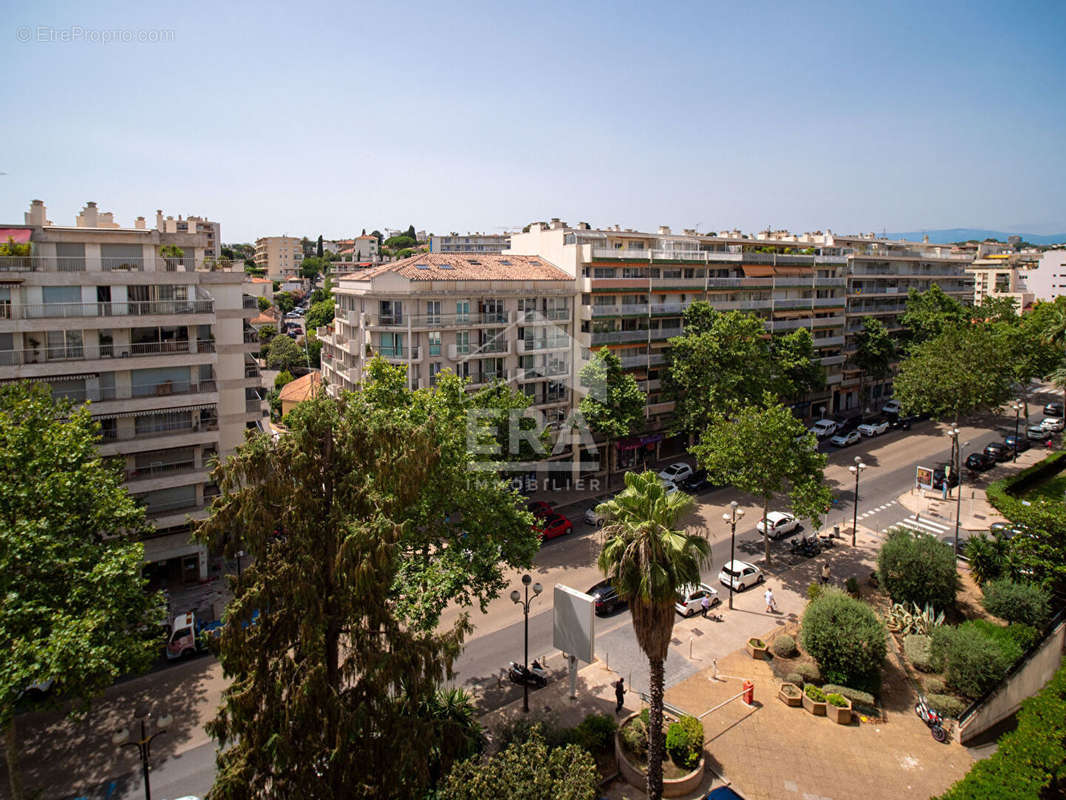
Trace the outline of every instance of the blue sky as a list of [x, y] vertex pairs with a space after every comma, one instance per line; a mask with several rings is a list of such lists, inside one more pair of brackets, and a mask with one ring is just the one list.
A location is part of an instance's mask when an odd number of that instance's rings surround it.
[[[1053, 233], [1066, 231], [1066, 5], [1059, 2], [591, 3], [446, 3], [419, 3], [52, 3], [8, 5], [0, 35], [1, 96], [7, 117], [0, 143], [0, 222], [19, 222], [33, 197], [45, 200], [52, 220], [66, 225], [88, 199], [129, 225], [138, 214], [205, 214], [221, 222], [226, 242], [284, 233], [338, 237], [385, 226], [444, 231], [493, 230], [555, 216], [596, 225], [757, 230], [765, 226], [857, 232], [969, 226]], [[87, 42], [95, 32], [171, 31], [172, 42]], [[82, 41], [40, 41], [78, 31]]]

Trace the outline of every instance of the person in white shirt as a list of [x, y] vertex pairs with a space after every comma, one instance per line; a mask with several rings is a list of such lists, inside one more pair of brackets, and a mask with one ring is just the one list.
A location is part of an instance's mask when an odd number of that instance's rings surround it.
[[767, 587], [764, 595], [767, 607], [766, 609], [767, 613], [772, 613], [777, 611], [775, 599], [771, 588]]

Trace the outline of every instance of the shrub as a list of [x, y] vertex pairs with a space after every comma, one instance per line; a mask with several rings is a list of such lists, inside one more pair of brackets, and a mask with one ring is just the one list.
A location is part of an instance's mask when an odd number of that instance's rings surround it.
[[928, 705], [944, 717], [957, 718], [968, 708], [969, 704], [963, 700], [953, 695], [936, 693], [930, 693], [926, 698]]
[[922, 608], [928, 603], [938, 609], [954, 608], [958, 582], [954, 554], [933, 536], [922, 534], [915, 535], [904, 529], [893, 529], [881, 548], [878, 557], [878, 573], [882, 585], [895, 603], [915, 603]]
[[1008, 579], [997, 579], [986, 583], [983, 588], [983, 605], [988, 612], [1010, 622], [1017, 622], [1040, 629], [1047, 621], [1050, 615], [1050, 602], [1048, 594], [1041, 588], [1033, 584], [1014, 582]]
[[790, 658], [798, 655], [798, 650], [794, 638], [787, 634], [780, 634], [773, 640], [771, 648], [774, 655], [783, 658]]
[[1010, 666], [1020, 659], [1025, 649], [1021, 642], [1029, 640], [1027, 632], [1034, 630], [1026, 626], [1003, 626], [987, 620], [979, 619], [967, 621], [961, 627], [974, 628], [988, 639], [995, 643]]
[[692, 769], [697, 765], [702, 754], [704, 735], [702, 724], [697, 718], [690, 716], [683, 716], [679, 721], [671, 724], [667, 730], [666, 743], [666, 749], [674, 763], [685, 769]]
[[834, 589], [825, 591], [822, 596], [808, 605], [802, 621], [801, 639], [804, 650], [814, 658], [826, 679], [833, 683], [848, 685], [869, 680], [879, 672], [885, 657], [886, 647], [886, 631], [883, 624], [869, 606]]
[[903, 641], [903, 646], [906, 657], [918, 670], [925, 672], [933, 672], [931, 650], [932, 640], [930, 636], [917, 634], [913, 634], [905, 637]]
[[808, 663], [800, 663], [795, 665], [794, 669], [789, 674], [789, 681], [801, 686], [807, 683], [812, 683], [818, 685], [823, 683], [822, 677], [818, 669], [815, 665]]
[[969, 562], [971, 573], [977, 583], [982, 586], [987, 582], [1000, 577], [1005, 568], [1008, 548], [1007, 540], [997, 537], [990, 537], [982, 533], [972, 537], [965, 542], [964, 553]]
[[752, 637], [748, 641], [749, 645], [750, 645], [754, 648], [765, 648], [766, 646], [765, 642], [760, 639]]
[[848, 706], [849, 702], [845, 697], [837, 693], [826, 693], [826, 699], [827, 703], [836, 707], [844, 708]]
[[594, 753], [609, 751], [613, 744], [613, 738], [617, 728], [617, 723], [613, 717], [607, 714], [598, 714], [594, 713], [588, 715], [574, 730], [575, 743]]
[[935, 668], [944, 670], [946, 684], [965, 697], [976, 698], [998, 683], [1006, 673], [1010, 666], [996, 642], [987, 637], [978, 627], [965, 624], [956, 628], [942, 626], [934, 631], [932, 638], [932, 661]]
[[928, 694], [942, 694], [945, 692], [946, 686], [943, 680], [938, 677], [932, 676], [925, 679], [923, 683], [925, 692]]
[[817, 583], [811, 583], [807, 588], [807, 597], [810, 602], [816, 599], [821, 595], [823, 588], [821, 584]]
[[804, 685], [804, 691], [811, 700], [815, 702], [826, 702], [826, 695], [820, 688], [811, 684]]
[[849, 699], [853, 704], [866, 706], [872, 709], [876, 709], [876, 701], [873, 695], [870, 693], [848, 687], [831, 684], [825, 684], [822, 688], [823, 692], [837, 694]]
[[640, 760], [646, 759], [648, 747], [648, 738], [646, 725], [637, 717], [624, 726], [620, 732], [620, 737], [627, 751]]

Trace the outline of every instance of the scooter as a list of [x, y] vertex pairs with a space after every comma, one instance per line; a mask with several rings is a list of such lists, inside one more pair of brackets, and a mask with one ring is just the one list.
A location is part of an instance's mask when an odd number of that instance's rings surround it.
[[943, 718], [939, 713], [929, 707], [924, 696], [920, 695], [918, 701], [915, 706], [915, 711], [917, 715], [930, 728], [933, 738], [938, 742], [943, 743], [947, 741], [949, 737], [947, 730], [943, 726]]
[[812, 557], [817, 555], [822, 551], [815, 537], [809, 538], [802, 536], [792, 539], [790, 542], [789, 552], [794, 555], [801, 555], [807, 557]]
[[508, 670], [508, 676], [512, 683], [519, 685], [527, 685], [534, 688], [543, 688], [548, 683], [548, 672], [535, 659], [528, 669], [523, 666], [511, 660]]
[[824, 549], [834, 547], [834, 537], [831, 531], [827, 533], [818, 535], [818, 544]]

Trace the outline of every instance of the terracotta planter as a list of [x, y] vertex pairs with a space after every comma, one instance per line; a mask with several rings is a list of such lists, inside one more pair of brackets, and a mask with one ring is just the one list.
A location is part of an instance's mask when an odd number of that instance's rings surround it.
[[801, 698], [804, 709], [815, 716], [826, 716], [827, 712], [827, 703], [824, 701], [815, 701], [810, 698], [808, 694], [804, 691]]
[[[802, 689], [793, 683], [785, 682], [780, 686], [777, 698], [790, 707], [799, 707], [802, 703], [802, 698], [803, 694]], [[791, 687], [791, 693], [786, 693], [786, 687]]]
[[[663, 778], [663, 797], [681, 797], [690, 796], [697, 791], [704, 777], [705, 763], [705, 756], [702, 755], [696, 767], [688, 774], [679, 778], [671, 779]], [[615, 734], [615, 754], [619, 772], [625, 781], [635, 788], [642, 790], [646, 787], [646, 773], [628, 760], [621, 743], [620, 730], [628, 721], [639, 716], [639, 712], [629, 715], [621, 724]]]
[[752, 640], [749, 640], [746, 645], [747, 650], [753, 659], [765, 659], [767, 652], [767, 647], [765, 641], [761, 647], [755, 645]]
[[825, 703], [825, 712], [828, 717], [837, 724], [846, 725], [852, 721], [852, 705], [850, 699], [845, 707], [839, 707], [829, 703]]

